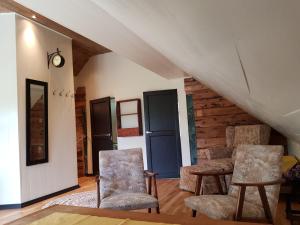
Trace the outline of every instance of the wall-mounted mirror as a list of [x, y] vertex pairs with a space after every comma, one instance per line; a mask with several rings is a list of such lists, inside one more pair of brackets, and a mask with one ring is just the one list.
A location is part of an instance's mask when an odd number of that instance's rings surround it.
[[26, 165], [28, 166], [48, 162], [48, 84], [45, 82], [28, 79], [26, 79], [26, 143]]

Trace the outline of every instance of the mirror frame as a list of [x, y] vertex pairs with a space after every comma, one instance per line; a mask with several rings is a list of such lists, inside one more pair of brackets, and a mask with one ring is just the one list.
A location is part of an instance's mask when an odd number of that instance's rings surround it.
[[[48, 83], [46, 82], [29, 79], [26, 79], [26, 166], [29, 166], [43, 163], [47, 163], [49, 158], [48, 155]], [[44, 135], [44, 146], [45, 156], [43, 159], [35, 160], [31, 160], [30, 158], [31, 150], [30, 152], [31, 142], [31, 112], [31, 91], [30, 87], [32, 84], [35, 85], [42, 86], [44, 90], [44, 126], [45, 130]]]

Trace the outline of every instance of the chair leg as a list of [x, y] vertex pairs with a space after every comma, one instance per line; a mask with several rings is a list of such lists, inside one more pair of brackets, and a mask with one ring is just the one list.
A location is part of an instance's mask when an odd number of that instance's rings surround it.
[[219, 175], [214, 175], [214, 177], [216, 184], [218, 188], [219, 194], [224, 195], [223, 188], [222, 189], [222, 184], [221, 184]]
[[156, 213], [159, 214], [160, 214], [160, 208], [159, 207], [160, 206], [156, 207]]
[[196, 217], [197, 211], [196, 210], [192, 210], [192, 217]]
[[151, 208], [148, 208], [148, 213], [151, 213]]

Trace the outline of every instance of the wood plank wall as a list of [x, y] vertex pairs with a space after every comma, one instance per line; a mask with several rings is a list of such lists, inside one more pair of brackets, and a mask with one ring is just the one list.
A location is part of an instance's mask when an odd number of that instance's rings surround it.
[[85, 114], [86, 108], [86, 92], [85, 87], [78, 87], [76, 90], [75, 100], [76, 122], [77, 152], [77, 159], [78, 173], [78, 177], [81, 177], [85, 175], [85, 171], [86, 169], [84, 153], [86, 136], [87, 136], [86, 129], [86, 116], [85, 118], [86, 112]]
[[195, 120], [196, 131], [197, 141], [197, 148], [198, 162], [202, 160], [207, 158], [204, 150], [211, 147], [226, 147], [225, 131], [226, 127], [230, 125], [241, 125], [260, 124], [261, 122], [257, 119], [247, 113], [240, 108], [217, 93], [210, 89], [205, 86], [198, 81], [192, 78], [185, 78], [185, 89], [187, 95], [192, 95], [193, 101]]

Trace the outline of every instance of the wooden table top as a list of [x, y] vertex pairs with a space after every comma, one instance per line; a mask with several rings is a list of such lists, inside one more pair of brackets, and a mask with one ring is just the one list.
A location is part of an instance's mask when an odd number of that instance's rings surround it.
[[255, 225], [254, 223], [250, 223], [229, 221], [225, 221], [215, 220], [211, 219], [204, 215], [200, 215], [195, 218], [191, 217], [178, 216], [174, 216], [163, 214], [150, 213], [152, 214], [136, 212], [108, 210], [93, 208], [87, 208], [70, 206], [57, 205], [41, 210], [12, 222], [7, 224], [14, 225], [23, 225], [28, 224], [51, 214], [55, 212], [70, 213], [85, 215], [89, 215], [103, 217], [117, 218], [124, 219], [128, 218], [134, 220], [155, 222], [179, 224], [182, 225], [235, 225]]

